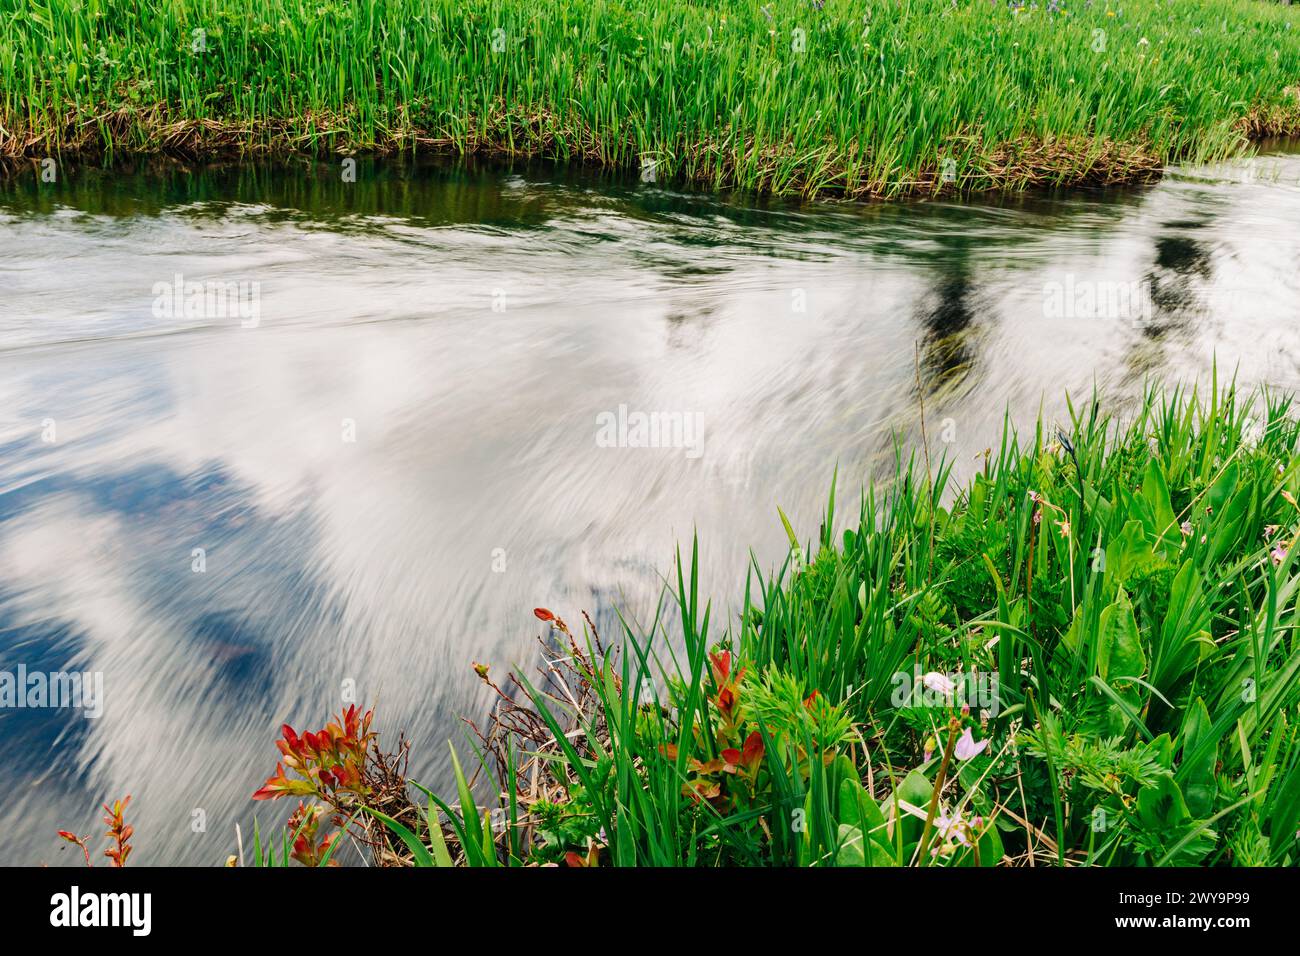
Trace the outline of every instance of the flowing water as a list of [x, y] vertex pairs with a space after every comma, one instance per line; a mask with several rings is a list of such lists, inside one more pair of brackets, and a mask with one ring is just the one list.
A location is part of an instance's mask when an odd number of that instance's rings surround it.
[[138, 863], [221, 863], [234, 848], [234, 824], [273, 826], [281, 807], [248, 800], [275, 765], [278, 725], [319, 726], [351, 696], [376, 705], [380, 727], [412, 736], [416, 779], [445, 784], [446, 739], [464, 740], [455, 715], [483, 716], [490, 703], [470, 663], [534, 665], [539, 604], [574, 620], [586, 608], [606, 634], [617, 633], [617, 610], [634, 622], [650, 620], [678, 544], [700, 534], [702, 584], [720, 618], [734, 614], [750, 555], [765, 569], [786, 557], [778, 504], [807, 538], [815, 533], [837, 465], [841, 502], [889, 465], [894, 435], [916, 449], [922, 400], [931, 448], [967, 475], [1008, 412], [1021, 425], [1064, 416], [1063, 392], [1131, 401], [1148, 377], [1206, 381], [1216, 357], [1221, 379], [1300, 385], [1300, 157], [1281, 153], [1228, 169], [1178, 171], [1153, 188], [1002, 200], [861, 205], [745, 203], [575, 172], [363, 164], [349, 183], [336, 165], [83, 169], [44, 184], [30, 171], [0, 184], [0, 670], [102, 674], [102, 708], [0, 707], [1, 863], [78, 863], [54, 831], [99, 832], [98, 802], [131, 793]]

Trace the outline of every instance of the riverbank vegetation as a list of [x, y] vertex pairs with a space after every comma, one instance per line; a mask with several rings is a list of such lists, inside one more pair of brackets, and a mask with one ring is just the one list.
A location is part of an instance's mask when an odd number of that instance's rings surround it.
[[780, 194], [866, 197], [1063, 184], [1103, 184], [1151, 179], [1169, 161], [1208, 161], [1239, 153], [1252, 138], [1300, 132], [1300, 11], [1258, 0], [995, 0], [903, 0], [865, 5], [847, 0], [673, 0], [492, 0], [471, 4], [440, 0], [86, 0], [76, 3], [0, 0], [0, 155], [13, 159], [162, 152], [202, 158], [218, 152], [321, 153], [413, 149], [459, 154], [510, 154], [636, 170], [642, 179]]
[[452, 747], [455, 795], [434, 793], [404, 779], [405, 739], [383, 754], [367, 714], [350, 709], [318, 734], [284, 729], [279, 768], [255, 796], [303, 800], [276, 855], [257, 848], [257, 862], [330, 862], [338, 833], [351, 828], [379, 863], [429, 865], [709, 866], [1294, 865], [1300, 821], [1300, 644], [1296, 636], [1300, 574], [1300, 431], [1289, 399], [1214, 389], [1208, 392], [1151, 389], [1133, 413], [1111, 417], [1097, 400], [1072, 406], [1068, 422], [1018, 436], [1009, 425], [968, 483], [953, 488], [949, 463], [899, 451], [893, 480], [865, 489], [844, 532], [833, 491], [817, 533], [801, 536], [786, 519], [790, 554], [779, 570], [751, 568], [741, 605], [723, 612], [699, 595], [694, 554], [680, 558], [665, 615], [643, 631], [629, 622], [615, 640], [539, 607], [544, 662], [536, 678], [518, 672], [498, 681], [486, 664], [473, 665], [497, 699], [490, 720]]

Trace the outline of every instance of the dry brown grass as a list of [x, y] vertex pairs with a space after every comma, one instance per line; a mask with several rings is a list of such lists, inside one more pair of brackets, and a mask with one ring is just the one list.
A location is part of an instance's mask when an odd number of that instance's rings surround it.
[[[609, 148], [592, 130], [555, 131], [554, 116], [502, 112], [485, 123], [472, 119], [465, 125], [471, 132], [459, 139], [417, 128], [404, 122], [366, 142], [332, 141], [333, 131], [346, 127], [335, 117], [320, 115], [254, 124], [176, 117], [161, 103], [146, 107], [126, 107], [92, 116], [68, 115], [61, 124], [36, 130], [13, 118], [0, 118], [0, 171], [22, 169], [22, 160], [53, 156], [105, 163], [118, 158], [163, 155], [192, 161], [239, 158], [410, 152], [435, 155], [531, 157], [604, 166]], [[1149, 145], [1074, 137], [1034, 138], [995, 146], [963, 173], [961, 183], [943, 183], [938, 167], [930, 166], [913, 179], [890, 178], [887, 173], [851, 178], [847, 171], [863, 166], [828, 147], [821, 153], [802, 155], [793, 163], [791, 150], [742, 144], [730, 137], [695, 145], [683, 144], [680, 180], [689, 185], [719, 185], [729, 189], [742, 181], [752, 182], [758, 194], [835, 197], [852, 200], [1017, 191], [1045, 187], [1102, 187], [1148, 183], [1161, 178], [1165, 163]], [[1236, 125], [1244, 143], [1300, 133], [1300, 95], [1296, 107], [1255, 108]], [[978, 140], [973, 131], [959, 139]]]

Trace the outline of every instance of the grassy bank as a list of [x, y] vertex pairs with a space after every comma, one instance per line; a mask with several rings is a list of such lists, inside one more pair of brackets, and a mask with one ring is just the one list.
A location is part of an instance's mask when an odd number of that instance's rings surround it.
[[1240, 151], [1252, 137], [1300, 130], [1300, 11], [1255, 0], [1125, 0], [1043, 0], [1017, 8], [984, 0], [909, 0], [865, 6], [844, 0], [774, 0], [759, 2], [499, 0], [470, 4], [440, 0], [88, 0], [78, 3], [0, 0], [0, 154], [13, 158], [95, 153], [406, 149], [523, 154], [637, 169], [661, 182], [676, 181], [785, 194], [866, 196], [1137, 180], [1153, 176], [1167, 160], [1212, 160]]
[[[1295, 633], [1300, 583], [1300, 430], [1289, 402], [1262, 395], [1243, 400], [1230, 391], [1209, 395], [1152, 391], [1135, 415], [1117, 422], [1090, 401], [1062, 427], [1001, 436], [969, 484], [949, 489], [947, 467], [920, 454], [900, 461], [893, 482], [863, 495], [851, 530], [833, 535], [834, 494], [819, 532], [806, 538], [790, 530], [791, 556], [778, 573], [751, 572], [743, 606], [723, 614], [700, 599], [689, 556], [680, 563], [668, 615], [645, 634], [629, 628], [615, 640], [538, 608], [546, 660], [537, 677], [480, 675], [499, 695], [492, 717], [457, 747], [470, 769], [449, 799], [405, 785], [402, 744], [382, 760], [367, 717], [352, 713], [316, 737], [287, 730], [280, 748], [287, 762], [256, 796], [315, 798], [357, 821], [378, 862], [489, 865], [1294, 865], [1300, 812], [1300, 646]], [[313, 864], [329, 851], [310, 809], [295, 817], [298, 858]]]

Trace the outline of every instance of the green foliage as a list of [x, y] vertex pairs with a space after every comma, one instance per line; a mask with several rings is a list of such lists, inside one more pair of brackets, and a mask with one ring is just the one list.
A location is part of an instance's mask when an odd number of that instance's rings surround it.
[[760, 681], [750, 686], [747, 696], [748, 712], [773, 740], [795, 742], [811, 741], [813, 748], [827, 752], [850, 739], [851, 720], [842, 704], [834, 704], [821, 695], [814, 695], [795, 676], [773, 669], [761, 677]]
[[634, 169], [653, 163], [656, 179], [788, 194], [890, 195], [1059, 183], [1107, 183], [1155, 174], [1167, 160], [1207, 161], [1240, 151], [1248, 137], [1300, 131], [1300, 106], [1294, 96], [1300, 37], [1293, 8], [1250, 0], [1020, 5], [970, 0], [912, 0], [867, 6], [847, 0], [772, 0], [768, 3], [628, 0], [130, 0], [0, 0], [0, 154], [90, 148], [121, 152], [273, 147], [338, 152], [391, 147], [536, 155]]

